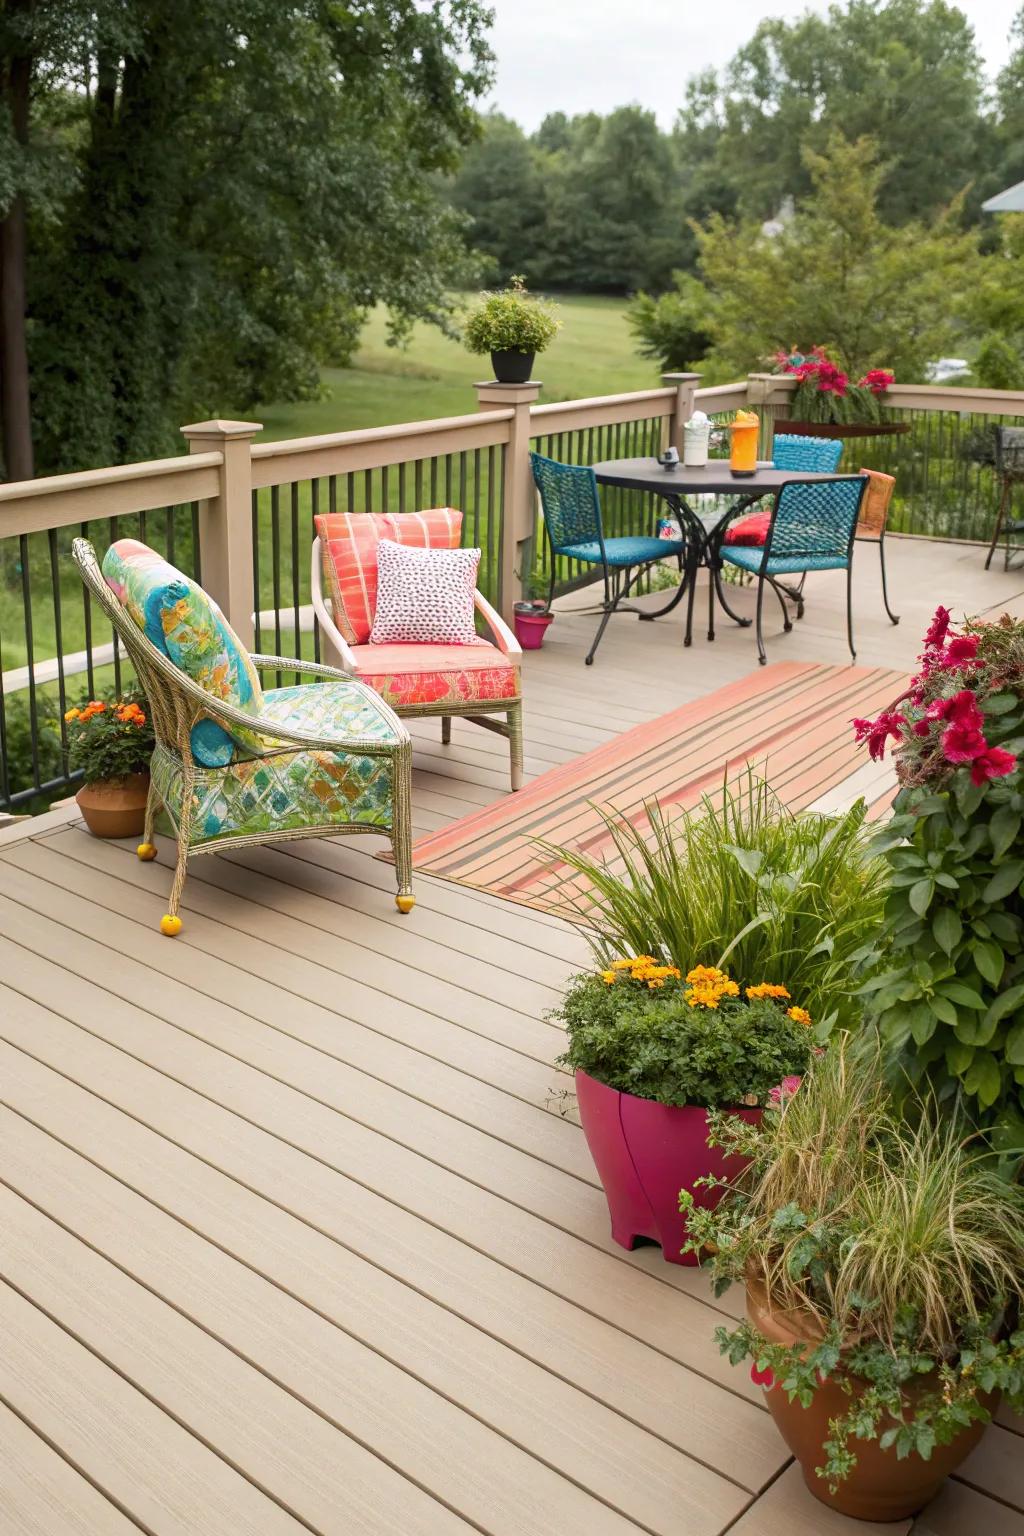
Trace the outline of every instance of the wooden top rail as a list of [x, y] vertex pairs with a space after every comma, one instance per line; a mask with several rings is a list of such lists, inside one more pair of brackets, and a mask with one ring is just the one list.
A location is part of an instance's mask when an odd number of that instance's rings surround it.
[[947, 410], [981, 414], [1020, 416], [1024, 414], [1024, 391], [1015, 391], [964, 387], [952, 385], [905, 385], [895, 384], [886, 391], [883, 404], [896, 409], [914, 409]]
[[427, 420], [252, 445], [252, 489], [359, 471], [508, 443], [514, 410], [505, 408], [462, 416]]
[[660, 387], [656, 389], [552, 403], [531, 407], [531, 432], [533, 437], [608, 425], [618, 424], [660, 416], [671, 417], [677, 396], [675, 387]]
[[180, 505], [213, 497], [218, 493], [223, 456], [219, 450], [198, 454], [0, 484], [0, 538], [62, 527], [81, 522]]

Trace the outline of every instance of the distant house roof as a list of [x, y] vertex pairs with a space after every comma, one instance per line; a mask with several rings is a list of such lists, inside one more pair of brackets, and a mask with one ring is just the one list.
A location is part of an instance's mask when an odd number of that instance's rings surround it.
[[1024, 211], [1024, 180], [985, 201], [982, 205], [983, 212], [1007, 212]]

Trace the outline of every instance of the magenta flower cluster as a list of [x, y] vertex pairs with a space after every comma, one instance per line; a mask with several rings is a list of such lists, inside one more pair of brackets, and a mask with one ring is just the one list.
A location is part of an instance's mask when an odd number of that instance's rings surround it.
[[970, 766], [971, 781], [977, 786], [1012, 773], [1019, 764], [1014, 754], [1001, 747], [989, 745], [984, 734], [984, 717], [975, 692], [968, 686], [926, 702], [925, 687], [936, 682], [966, 682], [981, 664], [978, 659], [979, 638], [976, 634], [956, 635], [950, 631], [950, 610], [940, 605], [924, 638], [919, 672], [912, 680], [910, 688], [894, 707], [881, 713], [875, 720], [859, 719], [852, 721], [858, 742], [866, 743], [872, 760], [882, 759], [888, 740], [905, 741], [912, 737], [925, 741], [937, 739], [943, 761], [951, 767]]

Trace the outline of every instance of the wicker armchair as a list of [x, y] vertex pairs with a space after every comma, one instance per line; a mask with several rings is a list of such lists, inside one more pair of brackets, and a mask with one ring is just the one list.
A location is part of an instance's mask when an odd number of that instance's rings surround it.
[[[178, 909], [189, 857], [221, 848], [263, 844], [288, 839], [366, 833], [388, 836], [393, 847], [398, 885], [395, 905], [405, 914], [414, 906], [411, 884], [411, 738], [392, 710], [370, 689], [340, 670], [294, 659], [252, 655], [254, 666], [315, 675], [327, 686], [309, 685], [268, 691], [260, 713], [249, 713], [206, 691], [154, 645], [108, 585], [89, 541], [78, 537], [71, 549], [85, 586], [109, 618], [147, 696], [156, 739], [141, 859], [156, 857], [152, 839], [155, 814], [162, 806], [171, 822], [177, 842], [177, 860], [168, 909], [160, 929], [171, 937], [182, 929]], [[210, 767], [195, 759], [193, 730], [205, 721], [257, 740], [260, 752], [236, 754], [222, 766]], [[288, 722], [290, 717], [306, 722], [305, 728]]]

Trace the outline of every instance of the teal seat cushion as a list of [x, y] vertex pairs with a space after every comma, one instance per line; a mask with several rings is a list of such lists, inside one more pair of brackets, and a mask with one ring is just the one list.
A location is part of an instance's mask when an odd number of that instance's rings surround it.
[[[768, 576], [775, 576], [833, 569], [846, 569], [848, 562], [843, 556], [807, 556], [773, 557], [768, 560], [767, 571]], [[761, 573], [763, 559], [763, 549], [738, 546], [723, 546], [721, 553], [723, 560], [755, 574]]]
[[[678, 555], [685, 552], [685, 542], [652, 537], [618, 537], [604, 540], [608, 567], [623, 568]], [[602, 560], [601, 545], [596, 541], [562, 547], [558, 552], [584, 563], [600, 564]]]
[[[121, 539], [109, 547], [102, 564], [103, 578], [150, 642], [205, 692], [255, 717], [261, 711], [263, 699], [258, 673], [249, 655], [214, 601], [195, 583], [149, 547], [135, 540]], [[239, 726], [228, 730], [210, 717], [196, 722], [190, 733], [191, 750], [196, 761], [208, 767], [225, 766], [239, 750], [249, 756], [263, 752], [262, 737]]]

